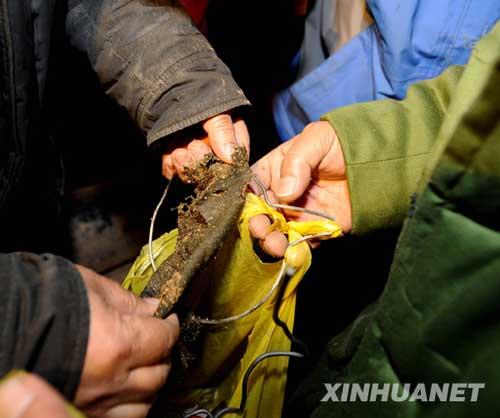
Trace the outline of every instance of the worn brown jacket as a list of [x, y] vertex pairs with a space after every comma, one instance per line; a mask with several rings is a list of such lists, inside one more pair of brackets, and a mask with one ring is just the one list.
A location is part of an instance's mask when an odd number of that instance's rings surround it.
[[149, 144], [220, 113], [247, 104], [247, 99], [234, 81], [229, 71], [178, 4], [172, 0], [0, 0], [0, 324], [0, 376], [13, 368], [23, 368], [40, 374], [70, 398], [75, 394], [86, 349], [89, 317], [85, 290], [78, 274], [67, 260], [50, 256], [40, 256], [11, 252], [22, 249], [13, 239], [21, 233], [27, 233], [24, 220], [37, 218], [37, 222], [44, 222], [45, 216], [57, 210], [62, 176], [52, 133], [46, 118], [48, 79], [54, 65], [58, 61], [56, 43], [62, 42], [85, 56], [107, 94], [126, 110], [143, 133]]

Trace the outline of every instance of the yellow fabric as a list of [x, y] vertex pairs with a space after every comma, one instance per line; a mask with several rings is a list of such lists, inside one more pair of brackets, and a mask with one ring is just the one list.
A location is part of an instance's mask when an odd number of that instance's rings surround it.
[[[202, 351], [196, 367], [190, 371], [181, 388], [170, 395], [172, 402], [183, 408], [198, 405], [211, 410], [224, 402], [230, 406], [238, 407], [241, 399], [241, 387], [243, 376], [251, 362], [259, 355], [271, 351], [289, 351], [291, 344], [280, 327], [275, 324], [272, 318], [275, 296], [249, 316], [223, 326], [209, 326], [205, 328]], [[277, 278], [283, 261], [264, 263], [253, 250], [253, 244], [248, 225], [250, 218], [260, 214], [267, 214], [273, 221], [272, 228], [286, 233], [290, 242], [311, 234], [330, 233], [325, 239], [341, 236], [341, 229], [336, 223], [328, 220], [305, 222], [287, 222], [283, 215], [252, 194], [248, 194], [239, 222], [237, 235], [230, 249], [225, 248], [203, 273], [209, 281], [210, 287], [205, 296], [210, 302], [210, 318], [219, 319], [236, 315], [252, 307], [266, 295]], [[287, 374], [288, 358], [275, 357], [260, 364], [251, 376], [244, 418], [281, 417]], [[297, 287], [311, 263], [311, 251], [306, 241], [288, 249], [285, 256], [287, 265], [294, 274], [288, 282], [280, 309], [280, 318], [288, 325], [289, 329], [293, 329]], [[124, 282], [124, 287], [140, 294], [152, 274], [147, 248], [145, 246]], [[176, 231], [172, 231], [153, 242], [155, 260], [158, 265], [170, 255], [175, 247]], [[236, 418], [236, 414], [227, 416]]]

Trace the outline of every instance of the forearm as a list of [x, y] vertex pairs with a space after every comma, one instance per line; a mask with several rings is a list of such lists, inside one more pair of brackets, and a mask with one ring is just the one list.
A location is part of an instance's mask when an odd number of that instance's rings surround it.
[[355, 105], [336, 110], [323, 117], [334, 126], [341, 143], [346, 164], [353, 217], [353, 233], [362, 234], [377, 229], [397, 226], [402, 223], [408, 211], [412, 196], [417, 190], [419, 181], [434, 149], [436, 139], [455, 87], [463, 71], [463, 67], [452, 67], [436, 79], [416, 84], [409, 89], [407, 98], [403, 101], [387, 100]]
[[91, 63], [107, 93], [126, 109], [141, 129], [147, 135], [149, 144], [161, 138], [221, 113], [249, 103], [233, 79], [229, 70], [217, 56], [205, 38], [197, 30], [181, 6], [174, 1], [162, 2], [123, 0], [69, 0], [69, 11], [67, 21], [67, 30], [73, 45], [87, 54]]
[[65, 395], [68, 399], [72, 399], [78, 386], [86, 352], [89, 329], [89, 309], [85, 287], [79, 274], [69, 261], [50, 255], [39, 256], [27, 253], [15, 253], [11, 254], [0, 254], [0, 281], [2, 288], [0, 295], [1, 344], [0, 353], [0, 377], [12, 369], [24, 369], [42, 376]]

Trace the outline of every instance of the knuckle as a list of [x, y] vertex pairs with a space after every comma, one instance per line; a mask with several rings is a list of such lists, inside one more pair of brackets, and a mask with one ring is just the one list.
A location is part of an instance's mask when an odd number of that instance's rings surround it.
[[317, 126], [318, 122], [312, 122], [305, 126], [304, 130], [303, 128], [303, 133], [306, 134], [308, 134], [315, 131], [317, 128]]
[[217, 128], [221, 128], [231, 126], [233, 125], [232, 120], [232, 119], [229, 115], [225, 114], [220, 114], [222, 115], [218, 115], [211, 120], [212, 126], [217, 129]]
[[130, 321], [132, 320], [132, 316], [128, 315], [123, 318], [120, 325], [122, 329], [120, 336], [116, 338], [112, 341], [110, 353], [111, 361], [112, 364], [122, 364], [133, 355], [134, 351], [134, 345], [138, 340], [136, 333], [131, 325], [130, 327]]
[[178, 148], [172, 152], [172, 156], [174, 160], [177, 160], [186, 158], [187, 155], [187, 151], [183, 148]]
[[198, 140], [194, 140], [188, 144], [188, 150], [197, 150], [202, 148], [201, 144], [203, 144], [202, 142]]
[[203, 142], [198, 140], [195, 140], [188, 145], [188, 151], [189, 151], [196, 154], [205, 154], [210, 152], [210, 147]]
[[290, 170], [294, 173], [301, 173], [308, 170], [312, 168], [308, 162], [304, 155], [292, 151], [288, 154], [287, 154], [283, 162], [283, 166], [285, 170]]
[[133, 350], [132, 346], [133, 342], [129, 341], [122, 341], [122, 343], [117, 346], [114, 351], [113, 359], [113, 363], [116, 364], [121, 364], [132, 356], [133, 352]]
[[125, 295], [126, 302], [125, 302], [127, 306], [129, 306], [131, 311], [133, 312], [137, 310], [139, 307], [140, 300], [139, 300], [137, 296], [130, 292], [126, 292]]

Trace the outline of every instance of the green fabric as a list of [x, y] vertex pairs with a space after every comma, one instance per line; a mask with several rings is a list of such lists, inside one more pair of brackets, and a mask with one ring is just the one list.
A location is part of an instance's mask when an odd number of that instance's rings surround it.
[[[295, 396], [292, 409], [299, 415], [315, 418], [370, 417], [436, 418], [441, 417], [468, 418], [472, 417], [497, 418], [500, 410], [500, 216], [500, 23], [478, 44], [458, 84], [453, 89], [448, 81], [455, 68], [434, 83], [449, 92], [441, 94], [438, 87], [420, 103], [403, 101], [404, 112], [394, 104], [381, 103], [370, 107], [373, 119], [367, 117], [367, 107], [363, 104], [363, 120], [350, 119], [358, 126], [351, 129], [345, 124], [338, 130], [351, 161], [365, 161], [368, 170], [373, 172], [367, 158], [377, 154], [372, 150], [356, 151], [354, 145], [371, 147], [363, 142], [377, 138], [386, 157], [391, 155], [383, 132], [363, 134], [361, 126], [380, 130], [378, 106], [387, 113], [389, 106], [397, 117], [416, 113], [431, 118], [430, 122], [410, 116], [403, 116], [400, 141], [424, 141], [425, 146], [394, 144], [403, 160], [418, 168], [418, 175], [412, 175], [404, 162], [397, 170], [388, 162], [390, 174], [384, 174], [387, 189], [391, 189], [399, 172], [406, 184], [394, 194], [392, 190], [384, 191], [390, 200], [405, 199], [410, 190], [418, 190], [418, 197], [406, 221], [398, 243], [389, 279], [382, 296], [357, 319], [345, 332], [332, 339], [321, 362]], [[485, 383], [477, 403], [465, 402], [424, 403], [420, 402], [319, 402], [326, 393], [324, 382], [335, 383]], [[436, 118], [421, 108], [437, 109], [434, 98], [450, 96], [441, 108], [445, 116], [435, 142], [425, 136], [436, 134]], [[381, 205], [372, 198], [379, 211], [387, 211], [387, 218], [401, 216], [401, 206]], [[405, 130], [417, 119], [422, 123], [419, 135]], [[419, 150], [426, 155], [427, 166], [412, 161]], [[365, 217], [374, 210], [358, 202]], [[338, 127], [339, 113], [335, 112], [330, 120]], [[360, 182], [362, 168], [352, 167]], [[376, 222], [370, 225], [390, 225], [392, 221]], [[387, 166], [381, 158], [374, 158], [381, 167]], [[422, 92], [426, 87], [418, 87], [413, 92]], [[358, 108], [351, 107], [352, 117]], [[403, 155], [409, 149], [410, 159]], [[374, 187], [382, 187], [374, 179]], [[360, 185], [352, 183], [352, 191]], [[350, 137], [351, 133], [365, 137]]]
[[414, 85], [409, 90], [405, 101], [387, 100], [349, 106], [334, 111], [324, 116], [335, 128], [341, 143], [346, 163], [349, 186], [353, 210], [353, 234], [362, 234], [375, 229], [400, 225], [404, 219], [410, 204], [410, 196], [416, 191], [418, 182], [429, 159], [429, 155], [434, 145], [453, 92], [463, 72], [463, 67], [451, 67], [439, 78]]

